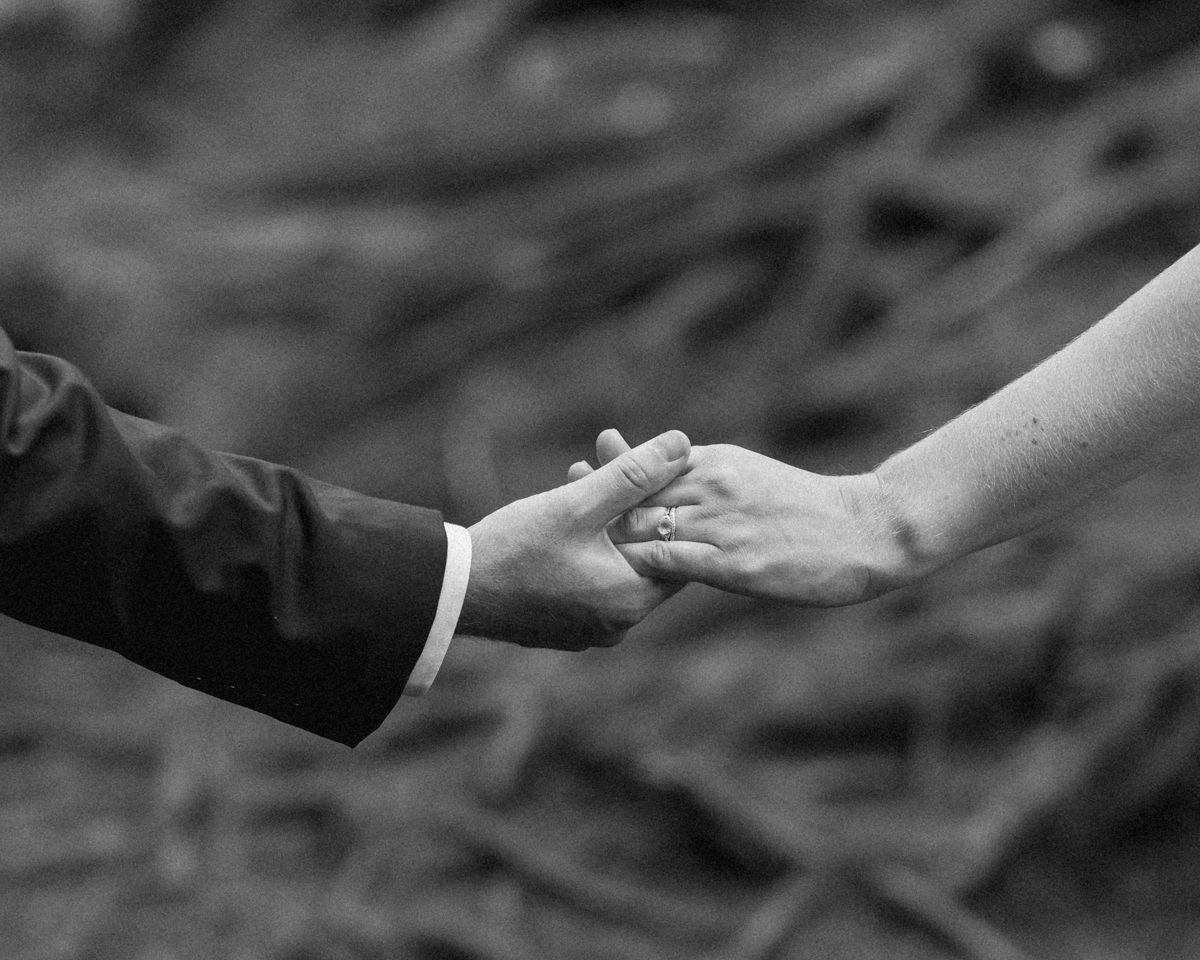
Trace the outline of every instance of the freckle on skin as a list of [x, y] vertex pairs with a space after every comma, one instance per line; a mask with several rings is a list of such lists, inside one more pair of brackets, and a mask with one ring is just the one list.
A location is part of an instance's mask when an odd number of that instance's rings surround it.
[[1032, 445], [1039, 445], [1039, 441], [1035, 438], [1031, 439], [1031, 441]]

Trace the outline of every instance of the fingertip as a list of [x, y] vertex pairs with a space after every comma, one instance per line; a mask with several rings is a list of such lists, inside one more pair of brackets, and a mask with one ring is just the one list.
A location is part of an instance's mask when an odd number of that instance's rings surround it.
[[574, 482], [594, 472], [593, 468], [585, 461], [578, 461], [570, 466], [567, 472], [568, 482]]
[[608, 428], [600, 433], [597, 438], [596, 447], [598, 459], [601, 464], [605, 465], [631, 449], [629, 445], [618, 430], [614, 428]]
[[674, 463], [689, 456], [691, 446], [690, 441], [686, 434], [679, 430], [669, 430], [654, 438], [650, 443], [664, 458], [668, 463]]

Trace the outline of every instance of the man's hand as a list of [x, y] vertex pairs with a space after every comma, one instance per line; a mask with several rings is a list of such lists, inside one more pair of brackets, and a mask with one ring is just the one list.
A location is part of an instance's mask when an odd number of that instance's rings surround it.
[[514, 642], [526, 646], [571, 650], [615, 645], [625, 632], [684, 584], [664, 582], [635, 573], [611, 541], [605, 525], [672, 482], [686, 467], [691, 446], [686, 435], [672, 430], [632, 450], [627, 450], [576, 482], [506, 505], [471, 527], [472, 555], [470, 578], [457, 632]]

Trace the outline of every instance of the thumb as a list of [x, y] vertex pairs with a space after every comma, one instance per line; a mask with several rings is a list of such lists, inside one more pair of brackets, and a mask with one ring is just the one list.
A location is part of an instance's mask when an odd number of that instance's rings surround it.
[[669, 431], [625, 453], [569, 486], [584, 514], [591, 520], [602, 526], [666, 486], [680, 474], [686, 466], [691, 442], [681, 431]]

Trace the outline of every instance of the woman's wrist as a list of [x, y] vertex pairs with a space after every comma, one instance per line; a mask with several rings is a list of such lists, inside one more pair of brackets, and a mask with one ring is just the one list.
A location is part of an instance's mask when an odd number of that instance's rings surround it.
[[867, 542], [870, 597], [878, 596], [911, 583], [931, 573], [950, 559], [941, 552], [939, 538], [920, 522], [921, 512], [916, 509], [903, 485], [894, 483], [894, 477], [880, 467], [868, 473], [841, 478], [843, 496], [850, 511], [859, 518]]

